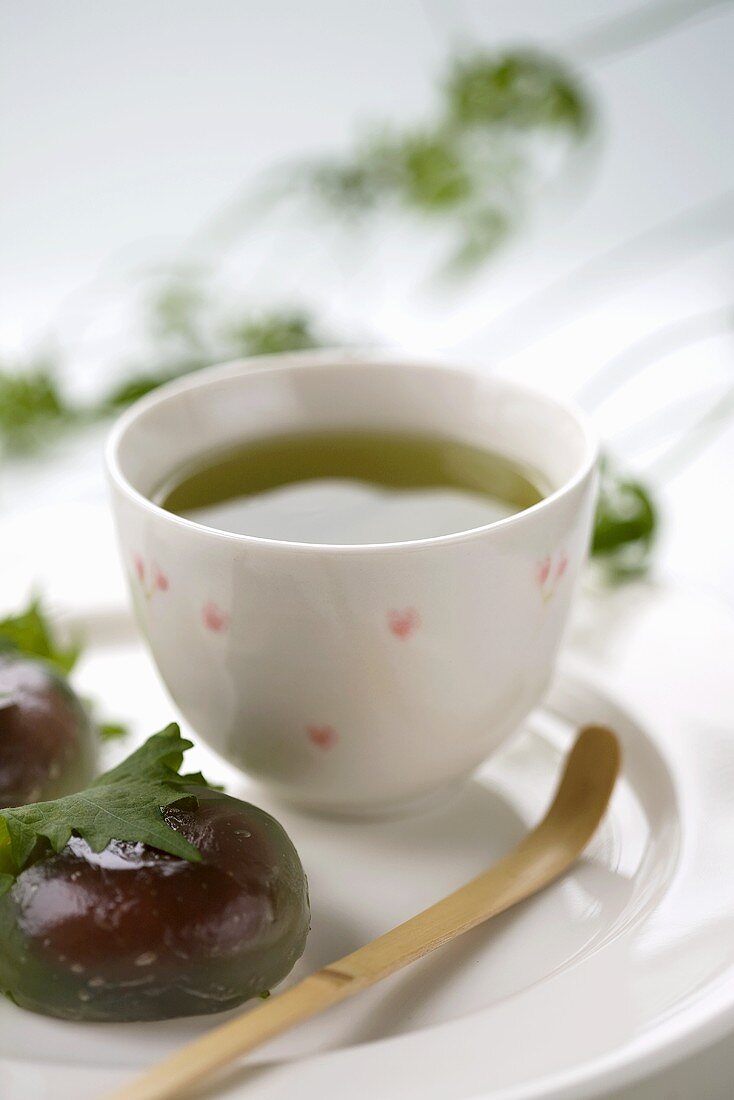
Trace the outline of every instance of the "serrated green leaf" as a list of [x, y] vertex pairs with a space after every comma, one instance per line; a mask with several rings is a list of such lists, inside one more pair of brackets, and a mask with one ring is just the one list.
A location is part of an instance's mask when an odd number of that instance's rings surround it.
[[12, 881], [33, 858], [40, 847], [60, 852], [73, 834], [83, 837], [94, 851], [101, 851], [113, 840], [143, 843], [190, 861], [199, 861], [200, 855], [196, 848], [166, 823], [162, 811], [166, 806], [192, 795], [192, 788], [208, 785], [201, 774], [178, 775], [184, 753], [193, 743], [181, 737], [179, 727], [172, 724], [148, 740], [120, 764], [98, 778], [86, 790], [54, 800], [0, 811], [0, 893], [7, 889], [7, 876]]
[[192, 742], [181, 737], [179, 726], [175, 723], [170, 723], [167, 727], [152, 736], [118, 765], [99, 776], [92, 785], [93, 787], [137, 780], [143, 775], [149, 780], [167, 781], [172, 780], [180, 784], [187, 782], [186, 778], [178, 774], [185, 751], [192, 747]]

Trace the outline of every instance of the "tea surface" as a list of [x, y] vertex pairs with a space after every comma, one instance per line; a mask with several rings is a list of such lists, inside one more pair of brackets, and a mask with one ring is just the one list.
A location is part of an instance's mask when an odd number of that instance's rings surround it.
[[468, 530], [506, 517], [538, 503], [543, 497], [537, 477], [499, 454], [452, 439], [401, 433], [350, 431], [264, 437], [203, 459], [168, 480], [153, 498], [165, 509], [210, 527], [229, 532], [288, 541], [327, 544], [365, 544], [408, 541]]

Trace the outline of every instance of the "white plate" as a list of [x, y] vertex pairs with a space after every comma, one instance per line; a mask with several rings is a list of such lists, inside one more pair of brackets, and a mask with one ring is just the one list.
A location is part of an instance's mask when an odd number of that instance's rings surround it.
[[[255, 790], [205, 750], [192, 750], [190, 762], [276, 813], [299, 847], [312, 886], [313, 929], [296, 977], [354, 948], [457, 886], [497, 858], [541, 814], [574, 728], [585, 721], [606, 721], [618, 731], [625, 747], [624, 774], [608, 816], [583, 861], [568, 877], [539, 896], [372, 990], [264, 1048], [231, 1075], [217, 1095], [242, 1100], [313, 1100], [348, 1095], [352, 1100], [465, 1100], [490, 1094], [496, 1100], [595, 1096], [698, 1049], [734, 1025], [734, 881], [731, 850], [734, 766], [734, 617], [699, 595], [636, 585], [604, 598], [586, 599], [573, 637], [574, 663], [565, 665], [546, 705], [459, 796], [418, 817], [382, 823], [333, 823], [302, 816]], [[48, 1019], [0, 1005], [0, 1096], [87, 1100], [213, 1025], [212, 1017], [141, 1025], [78, 1025]], [[100, 614], [86, 618], [89, 647], [77, 674], [79, 690], [105, 700], [108, 712], [132, 719], [136, 739], [167, 723], [173, 712], [126, 617]]]

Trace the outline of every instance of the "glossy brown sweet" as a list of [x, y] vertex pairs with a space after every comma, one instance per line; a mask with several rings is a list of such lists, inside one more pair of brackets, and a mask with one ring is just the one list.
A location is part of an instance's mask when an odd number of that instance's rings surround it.
[[64, 679], [42, 660], [16, 655], [0, 654], [0, 809], [48, 799], [83, 788], [94, 772], [95, 737], [93, 728], [85, 708]]
[[298, 855], [283, 828], [263, 810], [206, 788], [195, 788], [196, 799], [163, 810], [167, 822], [201, 850], [202, 862], [192, 863], [140, 844], [113, 842], [96, 855], [84, 840], [73, 837], [62, 852], [39, 861], [21, 873], [12, 889], [0, 899], [0, 985], [20, 1006], [52, 1015], [81, 1020], [147, 1020], [220, 1011], [266, 991], [286, 975], [303, 952], [309, 925], [307, 884]]

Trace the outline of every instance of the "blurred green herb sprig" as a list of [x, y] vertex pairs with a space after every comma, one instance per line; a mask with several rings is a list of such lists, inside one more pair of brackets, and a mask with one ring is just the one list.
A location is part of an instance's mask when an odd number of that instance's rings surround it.
[[165, 283], [148, 303], [150, 347], [148, 358], [157, 366], [146, 370], [132, 369], [95, 402], [89, 404], [75, 403], [62, 386], [60, 365], [28, 363], [25, 368], [0, 366], [0, 454], [36, 454], [63, 433], [116, 413], [162, 384], [208, 365], [240, 357], [308, 349], [326, 344], [327, 340], [307, 311], [296, 307], [276, 309], [244, 316], [227, 318], [210, 336], [207, 332], [203, 301], [190, 292], [183, 279], [176, 277]]
[[41, 364], [33, 362], [23, 369], [13, 368], [0, 368], [0, 452], [30, 453], [39, 449], [44, 442], [58, 435], [62, 430], [79, 423], [82, 411], [74, 408], [63, 392], [57, 370], [49, 361]]
[[[563, 134], [573, 146], [589, 131], [593, 115], [590, 99], [575, 75], [558, 59], [529, 50], [515, 49], [497, 53], [478, 52], [452, 60], [439, 85], [437, 109], [425, 126], [397, 130], [386, 126], [376, 127], [344, 157], [311, 161], [289, 168], [274, 191], [289, 194], [295, 191], [319, 199], [331, 218], [346, 213], [363, 215], [386, 204], [441, 220], [456, 229], [456, 245], [448, 264], [455, 271], [474, 266], [494, 250], [513, 226], [527, 198], [527, 180], [533, 176], [531, 139]], [[72, 401], [61, 384], [59, 366], [48, 362], [28, 364], [21, 371], [0, 365], [0, 449], [9, 452], [33, 452], [65, 430], [116, 412], [162, 383], [209, 364], [233, 358], [316, 347], [326, 342], [307, 312], [297, 308], [274, 309], [267, 312], [217, 320], [211, 298], [197, 272], [180, 267], [158, 284], [144, 302], [147, 367], [128, 366], [122, 379], [90, 406]]]
[[152, 358], [161, 364], [154, 370], [135, 372], [105, 394], [99, 406], [100, 413], [116, 412], [166, 382], [207, 366], [237, 358], [304, 350], [325, 344], [327, 340], [319, 331], [314, 319], [303, 308], [291, 307], [226, 319], [210, 336], [207, 330], [204, 298], [188, 301], [174, 284], [163, 287], [151, 304], [152, 327], [159, 344], [154, 346]]
[[438, 108], [433, 119], [420, 128], [397, 129], [376, 125], [345, 156], [306, 161], [289, 167], [272, 192], [277, 198], [301, 193], [318, 202], [330, 217], [341, 214], [355, 219], [390, 206], [453, 226], [455, 242], [446, 260], [445, 271], [464, 274], [492, 254], [518, 221], [537, 173], [533, 146], [542, 138], [564, 138], [571, 149], [589, 134], [594, 113], [590, 99], [576, 76], [558, 59], [537, 52], [518, 49], [496, 54], [476, 53], [453, 60], [440, 87]]
[[[432, 120], [419, 128], [376, 127], [344, 156], [303, 162], [288, 168], [273, 193], [299, 193], [319, 202], [330, 217], [363, 217], [388, 206], [443, 222], [455, 230], [455, 244], [446, 266], [454, 272], [467, 271], [486, 259], [514, 227], [527, 200], [528, 186], [534, 174], [532, 152], [533, 140], [561, 136], [570, 148], [582, 142], [593, 126], [593, 104], [575, 75], [560, 60], [532, 51], [516, 49], [496, 54], [474, 53], [451, 61], [440, 87], [438, 106]], [[209, 293], [197, 273], [182, 268], [171, 271], [144, 300], [148, 368], [127, 367], [122, 378], [90, 406], [77, 405], [65, 393], [58, 368], [48, 361], [31, 364], [23, 372], [0, 368], [0, 452], [32, 452], [68, 429], [112, 415], [165, 382], [211, 364], [239, 357], [315, 348], [330, 342], [307, 311], [292, 307], [217, 319]], [[591, 554], [615, 577], [627, 576], [646, 568], [657, 528], [657, 515], [648, 491], [639, 483], [617, 474], [607, 462], [603, 469]], [[39, 607], [29, 610], [29, 623], [44, 624]]]
[[479, 53], [455, 60], [449, 71], [445, 86], [449, 118], [459, 125], [506, 125], [518, 130], [558, 128], [582, 136], [589, 130], [593, 116], [590, 102], [577, 77], [555, 57], [528, 50], [511, 50], [493, 58]]
[[624, 579], [644, 573], [649, 566], [652, 548], [658, 531], [659, 521], [657, 510], [649, 491], [640, 481], [618, 473], [607, 458], [601, 464], [600, 485], [591, 546], [592, 557], [603, 567], [607, 576], [612, 579]]

